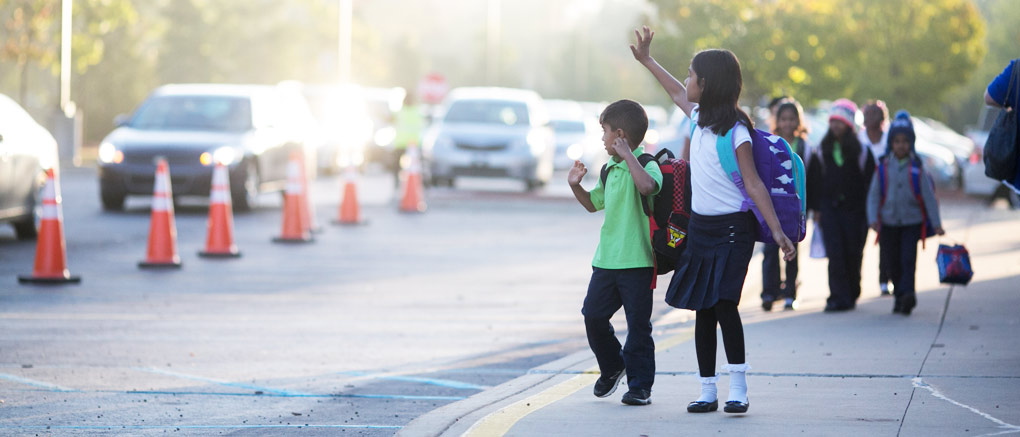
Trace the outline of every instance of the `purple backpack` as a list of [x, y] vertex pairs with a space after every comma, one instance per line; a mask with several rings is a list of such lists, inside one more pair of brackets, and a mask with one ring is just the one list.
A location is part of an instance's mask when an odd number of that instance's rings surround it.
[[[806, 234], [806, 200], [805, 171], [803, 161], [782, 137], [756, 129], [749, 129], [753, 158], [757, 172], [770, 195], [775, 212], [784, 232], [794, 243], [802, 241]], [[741, 211], [751, 210], [757, 218], [759, 225], [755, 240], [767, 243], [774, 243], [771, 231], [760, 211], [748, 195], [737, 164], [736, 149], [732, 136], [735, 129], [731, 128], [725, 135], [718, 137], [716, 147], [722, 167], [731, 178], [744, 197]]]

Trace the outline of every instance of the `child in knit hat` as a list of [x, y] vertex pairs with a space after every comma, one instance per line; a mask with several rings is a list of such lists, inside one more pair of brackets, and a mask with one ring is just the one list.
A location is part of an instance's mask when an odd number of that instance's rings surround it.
[[915, 282], [917, 243], [932, 235], [943, 235], [937, 201], [935, 197], [932, 180], [924, 169], [914, 150], [915, 134], [909, 114], [905, 111], [900, 111], [890, 126], [888, 151], [880, 161], [869, 190], [867, 214], [871, 228], [879, 233], [881, 260], [893, 283], [895, 301], [892, 313], [909, 315], [916, 304]]
[[807, 170], [807, 207], [814, 212], [814, 218], [821, 230], [828, 261], [828, 277], [830, 293], [825, 312], [845, 311], [854, 309], [861, 292], [861, 267], [868, 229], [866, 213], [866, 197], [875, 166], [870, 149], [862, 146], [855, 132], [856, 124], [857, 106], [847, 98], [835, 101], [830, 110], [829, 129], [809, 163]]

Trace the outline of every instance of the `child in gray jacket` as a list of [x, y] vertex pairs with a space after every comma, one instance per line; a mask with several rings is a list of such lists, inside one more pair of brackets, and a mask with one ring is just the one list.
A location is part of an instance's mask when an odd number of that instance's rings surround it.
[[893, 312], [908, 316], [916, 305], [915, 282], [917, 243], [932, 235], [943, 235], [937, 201], [934, 195], [933, 183], [914, 150], [915, 134], [909, 114], [905, 111], [900, 111], [890, 126], [888, 136], [888, 151], [881, 160], [871, 182], [867, 202], [867, 215], [871, 228], [878, 232], [882, 263], [887, 263], [883, 267], [893, 282], [895, 302]]

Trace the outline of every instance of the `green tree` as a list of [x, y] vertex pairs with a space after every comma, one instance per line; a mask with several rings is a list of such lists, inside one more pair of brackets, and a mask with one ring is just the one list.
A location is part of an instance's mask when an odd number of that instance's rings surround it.
[[984, 24], [974, 4], [967, 0], [837, 0], [826, 2], [803, 0], [768, 2], [749, 0], [652, 0], [658, 10], [654, 23], [664, 37], [656, 56], [662, 57], [672, 69], [682, 71], [696, 51], [712, 47], [722, 47], [732, 50], [742, 62], [746, 97], [790, 94], [805, 102], [846, 97], [859, 101], [871, 98], [883, 98], [893, 106], [930, 114], [937, 112], [947, 92], [967, 79], [984, 54], [983, 38]]
[[[55, 77], [59, 72], [60, 12], [61, 2], [56, 0], [0, 0], [0, 22], [4, 31], [0, 41], [0, 61], [14, 62], [19, 72], [19, 101], [25, 103], [29, 90], [29, 67], [33, 65], [52, 72]], [[75, 71], [81, 73], [102, 60], [104, 50], [102, 37], [124, 24], [133, 22], [136, 17], [134, 9], [128, 0], [79, 0], [74, 3], [72, 22], [73, 35], [72, 42], [72, 56]]]

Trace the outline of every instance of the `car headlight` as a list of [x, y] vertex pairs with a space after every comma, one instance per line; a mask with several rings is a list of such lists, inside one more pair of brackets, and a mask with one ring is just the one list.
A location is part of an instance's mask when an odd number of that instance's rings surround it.
[[531, 152], [534, 155], [540, 155], [545, 150], [546, 146], [545, 142], [543, 140], [541, 133], [537, 131], [533, 131], [527, 135], [527, 142]]
[[211, 152], [205, 152], [201, 154], [199, 159], [201, 164], [208, 167], [214, 163], [225, 165], [230, 165], [238, 160], [238, 155], [237, 151], [234, 147], [226, 146], [218, 148]]
[[574, 143], [569, 146], [566, 151], [567, 157], [572, 160], [580, 160], [583, 155], [584, 151], [584, 147], [579, 143]]
[[377, 146], [384, 147], [392, 144], [396, 137], [396, 130], [393, 126], [388, 126], [380, 129], [375, 133], [374, 137], [374, 141]]
[[98, 151], [98, 159], [103, 163], [119, 163], [123, 162], [124, 156], [122, 151], [118, 150], [114, 144], [105, 141], [100, 144]]

